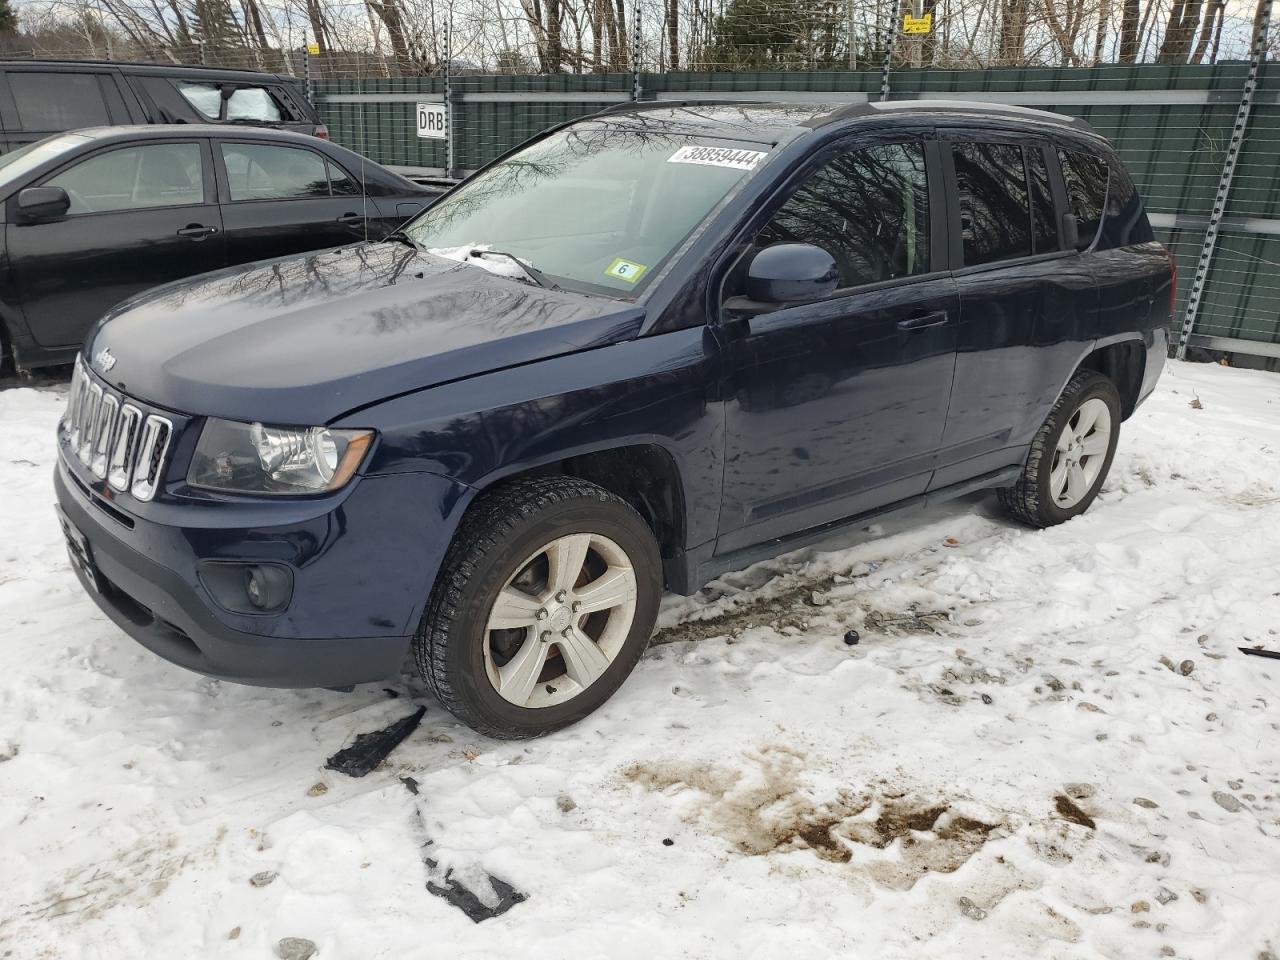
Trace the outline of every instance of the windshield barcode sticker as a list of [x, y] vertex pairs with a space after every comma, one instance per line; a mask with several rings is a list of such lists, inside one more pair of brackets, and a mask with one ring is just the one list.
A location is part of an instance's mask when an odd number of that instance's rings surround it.
[[687, 146], [680, 149], [667, 160], [672, 163], [685, 163], [726, 167], [743, 170], [752, 170], [766, 154], [765, 152], [727, 148], [700, 146]]

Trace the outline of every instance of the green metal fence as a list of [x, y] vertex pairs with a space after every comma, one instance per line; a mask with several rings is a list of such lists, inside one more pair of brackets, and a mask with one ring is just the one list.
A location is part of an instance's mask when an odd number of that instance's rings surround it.
[[[1114, 143], [1142, 191], [1154, 227], [1180, 263], [1176, 337], [1211, 219], [1219, 228], [1189, 344], [1280, 364], [1280, 70], [1262, 65], [1229, 194], [1216, 216], [1215, 201], [1249, 71], [1249, 63], [1211, 66], [1103, 66], [1094, 68], [998, 69], [982, 71], [894, 70], [889, 99], [948, 98], [1026, 105], [1081, 117]], [[849, 103], [880, 99], [881, 71], [820, 71], [812, 72], [617, 74], [539, 77], [465, 76], [442, 78], [318, 81], [312, 94], [333, 138], [383, 163], [419, 174], [461, 176], [549, 126], [639, 97], [646, 100], [714, 99]], [[420, 139], [415, 124], [416, 103], [445, 103], [450, 111], [449, 140]]]

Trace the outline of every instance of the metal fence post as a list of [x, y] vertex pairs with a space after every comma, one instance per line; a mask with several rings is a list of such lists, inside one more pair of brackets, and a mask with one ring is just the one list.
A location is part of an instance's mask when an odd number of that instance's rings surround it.
[[890, 90], [891, 60], [893, 56], [897, 32], [896, 16], [891, 6], [890, 20], [887, 33], [883, 38], [885, 49], [880, 92], [880, 100], [885, 101], [889, 100]]
[[1221, 175], [1188, 298], [1176, 351], [1177, 360], [1185, 359], [1190, 337], [1193, 332], [1199, 307], [1214, 256], [1219, 228], [1230, 191], [1235, 169], [1249, 121], [1260, 67], [1265, 56], [1272, 9], [1272, 0], [1261, 0], [1251, 50], [1248, 74], [1243, 87], [1234, 126], [1224, 159]]
[[312, 79], [310, 46], [305, 33], [303, 34], [303, 63], [304, 89], [307, 100], [314, 104], [314, 95]]
[[446, 151], [445, 168], [445, 176], [452, 179], [459, 179], [457, 170], [455, 138], [456, 114], [454, 92], [451, 79], [452, 67], [452, 8], [445, 30], [444, 98], [445, 120], [445, 147]]
[[637, 0], [633, 5], [633, 22], [632, 55], [633, 77], [632, 100], [637, 102], [643, 98], [643, 88], [641, 76], [641, 10], [639, 0]]

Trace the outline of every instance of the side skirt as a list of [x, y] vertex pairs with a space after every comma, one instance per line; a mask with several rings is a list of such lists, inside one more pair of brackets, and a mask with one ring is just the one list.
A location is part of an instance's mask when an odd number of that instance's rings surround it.
[[820, 541], [848, 528], [862, 526], [872, 521], [907, 514], [981, 490], [1012, 486], [1021, 472], [1021, 465], [1012, 465], [932, 491], [820, 526], [803, 530], [783, 538], [776, 538], [718, 556], [714, 555], [715, 540], [700, 545], [663, 562], [668, 589], [683, 595], [692, 595], [707, 583], [726, 572], [742, 569], [756, 562], [774, 557]]

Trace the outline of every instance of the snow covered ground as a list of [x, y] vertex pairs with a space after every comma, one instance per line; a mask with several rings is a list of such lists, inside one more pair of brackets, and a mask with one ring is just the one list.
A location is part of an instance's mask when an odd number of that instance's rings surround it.
[[[53, 429], [65, 397], [59, 389], [7, 389], [0, 394], [0, 958], [272, 957], [283, 937], [313, 940], [320, 958], [818, 958], [1101, 957], [1274, 958], [1280, 950], [1280, 663], [1239, 654], [1238, 645], [1280, 649], [1280, 376], [1173, 363], [1154, 398], [1126, 425], [1106, 491], [1087, 516], [1043, 533], [1009, 524], [984, 497], [727, 576], [693, 600], [668, 599], [655, 645], [613, 702], [577, 728], [531, 743], [492, 743], [455, 724], [413, 678], [343, 692], [258, 690], [203, 679], [156, 660], [101, 617], [69, 572], [52, 506]], [[323, 769], [328, 755], [425, 705], [423, 724], [371, 775], [357, 780]], [[481, 924], [426, 888], [447, 873], [491, 903], [490, 874], [528, 898]]]

